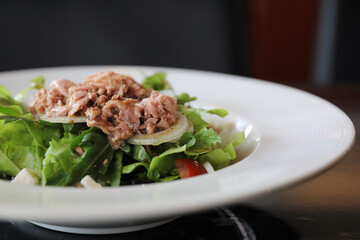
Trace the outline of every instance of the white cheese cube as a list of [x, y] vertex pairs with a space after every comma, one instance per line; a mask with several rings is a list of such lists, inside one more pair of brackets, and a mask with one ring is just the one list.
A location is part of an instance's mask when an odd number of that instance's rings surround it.
[[102, 187], [101, 184], [98, 183], [88, 175], [87, 175], [81, 179], [80, 184], [85, 188], [100, 188]]
[[11, 182], [13, 183], [17, 183], [31, 185], [35, 185], [39, 183], [39, 179], [35, 176], [34, 175], [31, 171], [25, 168], [19, 172]]

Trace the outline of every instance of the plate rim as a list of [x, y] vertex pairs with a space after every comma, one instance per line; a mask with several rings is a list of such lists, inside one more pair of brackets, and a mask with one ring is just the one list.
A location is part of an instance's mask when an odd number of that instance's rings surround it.
[[[227, 75], [225, 76], [240, 78], [247, 81], [255, 81], [261, 84], [266, 84], [275, 87], [279, 87], [286, 90], [296, 91], [299, 93], [312, 97], [331, 107], [342, 119], [349, 128], [348, 140], [349, 142], [342, 152], [340, 152], [333, 159], [329, 161], [320, 168], [314, 169], [301, 177], [301, 179], [294, 179], [280, 185], [275, 186], [271, 189], [271, 193], [279, 190], [287, 188], [306, 181], [326, 171], [337, 164], [351, 149], [355, 141], [355, 128], [349, 117], [338, 107], [322, 98], [306, 91], [289, 86], [264, 80], [257, 79], [229, 74], [208, 71], [177, 68], [166, 67], [148, 66], [118, 65], [85, 65], [83, 66], [63, 66], [44, 68], [34, 68], [15, 70], [0, 72], [0, 76], [7, 74], [17, 74], [20, 72], [24, 73], [29, 72], [58, 70], [73, 68], [71, 69], [88, 68], [106, 68], [104, 69], [123, 67], [137, 69], [156, 70], [172, 71], [195, 72], [198, 74], [204, 74]], [[133, 219], [142, 219], [154, 217], [162, 217], [189, 212], [205, 210], [211, 207], [230, 204], [240, 198], [242, 202], [266, 193], [262, 192], [252, 192], [252, 194], [248, 194], [246, 197], [242, 197], [235, 194], [228, 196], [224, 199], [214, 199], [201, 207], [197, 206], [196, 209], [189, 209], [189, 211], [176, 211], [176, 210], [159, 213], [155, 215], [139, 215]], [[31, 220], [50, 220], [53, 218], [43, 218], [27, 212]], [[113, 221], [120, 218], [118, 217], [103, 219], [104, 221]], [[196, 180], [198, 178], [182, 180], [190, 182]], [[20, 213], [17, 216], [13, 215], [14, 218], [22, 218]], [[15, 186], [18, 188], [24, 188], [24, 186]], [[0, 189], [4, 185], [0, 182]], [[3, 205], [0, 200], [0, 209]], [[36, 186], [34, 188], [40, 188], [42, 187]], [[1, 218], [5, 214], [0, 214]], [[172, 183], [164, 183], [168, 185]], [[54, 187], [58, 189], [60, 187]]]

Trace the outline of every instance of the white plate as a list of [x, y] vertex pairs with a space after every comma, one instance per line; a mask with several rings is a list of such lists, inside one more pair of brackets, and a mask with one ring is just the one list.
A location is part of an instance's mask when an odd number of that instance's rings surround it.
[[139, 81], [143, 79], [143, 73], [150, 74], [156, 71], [164, 71], [177, 93], [186, 92], [197, 97], [202, 103], [224, 107], [237, 119], [238, 128], [246, 128], [251, 131], [246, 144], [239, 151], [246, 155], [252, 154], [241, 161], [214, 173], [188, 179], [165, 183], [97, 189], [80, 189], [68, 187], [47, 187], [15, 185], [0, 180], [0, 218], [25, 219], [40, 222], [70, 226], [114, 226], [147, 224], [151, 221], [164, 221], [165, 218], [246, 200], [252, 197], [265, 194], [308, 178], [329, 168], [349, 150], [354, 140], [355, 130], [349, 118], [338, 108], [322, 99], [305, 92], [281, 85], [253, 79], [230, 75], [200, 71], [153, 67], [84, 66], [85, 67], [65, 67], [25, 70], [0, 73], [0, 83], [6, 86], [14, 93], [29, 85], [29, 79], [38, 75], [44, 75], [48, 83], [53, 79], [66, 78], [75, 81], [82, 81], [84, 77], [100, 71], [109, 70], [129, 74]]

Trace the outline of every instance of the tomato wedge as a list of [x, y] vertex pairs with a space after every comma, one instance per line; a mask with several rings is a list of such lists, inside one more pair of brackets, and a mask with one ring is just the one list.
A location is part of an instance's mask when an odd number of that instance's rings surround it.
[[207, 173], [206, 169], [199, 163], [191, 159], [176, 159], [175, 161], [175, 165], [179, 173], [181, 179], [195, 176]]

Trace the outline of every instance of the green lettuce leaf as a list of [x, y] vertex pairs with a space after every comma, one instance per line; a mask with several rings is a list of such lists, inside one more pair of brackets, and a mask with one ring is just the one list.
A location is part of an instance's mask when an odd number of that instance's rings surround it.
[[[65, 131], [64, 136], [57, 141], [55, 140], [50, 141], [50, 145], [45, 154], [44, 165], [42, 172], [42, 185], [73, 185], [81, 180], [84, 176], [88, 174], [103, 184], [115, 185], [120, 184], [120, 177], [117, 170], [121, 167], [122, 154], [116, 156], [114, 161], [112, 161], [114, 157], [114, 151], [111, 147], [105, 135], [98, 133], [97, 129], [90, 128], [82, 131], [77, 134], [72, 134], [73, 127], [66, 125], [64, 129]], [[84, 153], [80, 154], [74, 149], [79, 147]], [[119, 179], [115, 179], [118, 175]]]
[[110, 164], [111, 164], [114, 157], [114, 151], [111, 147], [107, 152], [103, 152], [105, 153], [99, 158], [104, 160], [98, 165], [96, 167], [92, 168], [93, 170], [97, 169], [98, 173], [98, 174], [102, 175], [106, 173], [108, 171]]
[[207, 161], [212, 165], [215, 170], [216, 170], [220, 169], [229, 165], [232, 159], [229, 153], [220, 148], [218, 148], [206, 154], [199, 157], [199, 161], [202, 163], [204, 163]]
[[[109, 142], [106, 136], [101, 134], [91, 132], [86, 134], [78, 145], [80, 147], [84, 150], [84, 154], [80, 157], [79, 161], [70, 171], [65, 180], [65, 185], [73, 185], [81, 180], [94, 165], [96, 162], [98, 166], [104, 162], [105, 158], [108, 154], [108, 151], [113, 151]], [[77, 146], [71, 142], [70, 149], [72, 145], [73, 149]], [[91, 176], [95, 179], [93, 175], [98, 173], [92, 172]], [[79, 141], [76, 137], [73, 141]]]
[[[221, 142], [220, 136], [216, 134], [212, 128], [204, 130], [200, 133], [196, 134], [189, 132], [185, 132], [177, 143], [177, 147], [170, 148], [158, 156], [154, 157], [151, 162], [148, 172], [148, 178], [154, 181], [163, 181], [168, 180], [173, 178], [165, 178], [173, 171], [177, 169], [176, 168], [174, 161], [181, 158], [195, 158], [202, 154], [212, 151], [214, 145]], [[162, 178], [166, 179], [161, 180]], [[173, 177], [174, 179], [177, 177]]]
[[129, 174], [133, 172], [133, 171], [139, 167], [145, 167], [148, 171], [149, 167], [149, 163], [143, 162], [138, 162], [130, 164], [129, 164], [123, 167], [122, 172], [122, 174]]
[[32, 136], [37, 146], [41, 146], [44, 150], [49, 147], [49, 144], [52, 139], [58, 140], [61, 136], [61, 132], [60, 128], [48, 126], [41, 124], [38, 122], [29, 121], [25, 120], [19, 120], [15, 121], [17, 122], [25, 127], [30, 135]]
[[145, 88], [151, 88], [158, 91], [160, 90], [171, 89], [171, 87], [167, 80], [166, 79], [166, 74], [161, 72], [157, 73], [156, 73], [151, 76], [146, 77], [142, 84]]
[[196, 143], [196, 139], [193, 133], [189, 132], [184, 132], [177, 144], [178, 147], [180, 147], [184, 145], [186, 145], [186, 149], [187, 149], [194, 146]]
[[184, 145], [180, 147], [171, 148], [166, 151], [160, 155], [153, 158], [150, 164], [150, 166], [148, 170], [148, 178], [154, 181], [158, 181], [160, 177], [165, 177], [169, 174], [170, 174], [172, 170], [176, 168], [174, 161], [175, 159], [184, 158], [186, 154], [182, 153], [186, 150], [186, 145]]
[[[46, 150], [44, 161], [44, 165], [42, 170], [41, 185], [64, 185], [66, 175], [71, 168], [71, 166], [75, 165], [75, 160], [74, 162], [68, 144], [61, 144], [53, 140], [50, 143], [50, 147]], [[66, 156], [66, 158], [63, 157]]]
[[12, 160], [14, 164], [15, 164], [21, 169], [26, 168], [30, 170], [36, 174], [38, 178], [39, 177], [41, 176], [42, 164], [42, 160], [44, 157], [44, 151], [41, 147], [33, 146], [9, 146], [8, 149], [8, 158]]
[[[85, 175], [89, 175], [95, 180], [104, 185], [119, 186], [121, 179], [123, 151], [114, 152], [105, 135], [101, 133], [98, 129], [92, 128], [81, 131], [76, 134], [72, 134], [73, 131], [78, 132], [73, 128], [77, 126], [66, 125], [64, 128], [65, 132], [63, 137], [58, 142], [52, 141], [46, 154], [45, 163], [43, 171], [43, 176], [42, 185], [73, 185], [81, 180]], [[76, 148], [80, 148], [84, 153], [79, 155]]]
[[231, 163], [229, 162], [233, 160], [236, 158], [235, 146], [236, 147], [244, 142], [245, 138], [244, 132], [239, 132], [237, 133], [236, 133], [231, 136], [231, 141], [224, 147], [226, 148], [216, 148], [209, 152], [203, 155], [199, 156], [198, 160], [202, 163], [204, 163], [207, 161], [212, 165], [215, 170], [217, 170], [227, 166]]
[[9, 92], [5, 86], [1, 85], [0, 86], [0, 97], [5, 98], [11, 98], [11, 93]]
[[134, 159], [138, 161], [145, 161], [149, 163], [150, 163], [151, 159], [150, 157], [143, 146], [141, 145], [136, 145], [124, 144], [121, 148], [122, 152], [123, 151], [129, 156], [133, 159]]
[[24, 115], [24, 111], [23, 111], [22, 107], [21, 107], [18, 105], [10, 105], [8, 106], [0, 106], [0, 113], [3, 114], [13, 116], [19, 117], [23, 115]]
[[217, 134], [215, 133], [213, 128], [210, 128], [200, 133], [195, 135], [196, 142], [194, 146], [192, 147], [206, 146], [210, 146], [213, 144], [220, 143], [221, 141], [221, 137]]
[[[21, 102], [17, 101], [16, 100], [12, 98], [10, 93], [4, 86], [0, 85], [0, 106], [4, 107], [9, 106], [16, 106], [20, 107], [23, 113], [27, 113], [28, 111], [28, 110], [25, 104]], [[12, 115], [9, 113], [4, 113], [10, 115]], [[17, 116], [19, 115], [15, 115], [13, 116]]]
[[63, 168], [64, 168], [65, 172], [70, 172], [70, 171], [76, 164], [75, 157], [73, 156], [69, 147], [69, 143], [65, 142], [64, 139], [60, 139], [63, 140], [59, 142], [59, 143], [54, 140], [50, 141], [50, 146], [47, 152], [51, 153], [60, 163]]
[[20, 171], [20, 168], [15, 165], [3, 152], [3, 151], [0, 150], [0, 172], [8, 175], [13, 177], [17, 175]]
[[100, 133], [101, 130], [97, 129], [99, 128], [92, 127], [83, 131], [71, 141], [70, 146], [71, 151], [75, 154], [76, 154], [74, 150], [75, 147], [79, 146], [79, 145], [83, 140], [86, 135], [92, 133]]
[[30, 90], [35, 89], [39, 89], [44, 88], [44, 86], [45, 78], [42, 76], [38, 76], [32, 79], [31, 78], [31, 83], [30, 87], [28, 87], [19, 92], [15, 97], [15, 100], [18, 101], [23, 101], [21, 100], [25, 99], [26, 93]]
[[178, 147], [185, 145], [186, 145], [185, 154], [191, 156], [196, 156], [200, 154], [206, 153], [212, 150], [214, 144], [221, 143], [222, 139], [221, 138], [218, 134], [217, 135], [211, 127], [210, 129], [206, 129], [199, 133], [194, 134], [190, 132], [185, 132], [182, 136], [180, 140], [178, 142]]
[[188, 107], [186, 107], [182, 105], [181, 104], [178, 108], [178, 110], [184, 114], [192, 123], [193, 125], [194, 131], [197, 132], [202, 130], [209, 126], [210, 126], [210, 124], [203, 120], [202, 117], [203, 112], [198, 110], [199, 109], [195, 109]]
[[215, 109], [207, 110], [199, 108], [193, 108], [182, 105], [178, 105], [178, 110], [181, 112], [192, 122], [194, 129], [195, 132], [203, 131], [206, 128], [210, 126], [210, 124], [204, 120], [202, 119], [202, 115], [206, 113], [213, 114], [217, 115], [221, 117], [225, 117], [228, 113], [225, 109]]
[[224, 109], [220, 108], [216, 109], [205, 110], [207, 114], [208, 113], [217, 115], [221, 117], [224, 117], [228, 115], [228, 111]]
[[183, 93], [181, 94], [176, 96], [177, 100], [177, 104], [181, 105], [185, 105], [183, 104], [193, 101], [197, 99], [196, 97], [190, 97], [189, 94], [185, 93]]
[[115, 152], [114, 157], [111, 162], [106, 172], [105, 173], [98, 176], [97, 181], [103, 185], [118, 186], [120, 185], [123, 166], [122, 164], [123, 158], [123, 151], [119, 150]]
[[195, 144], [194, 145], [189, 147], [189, 145], [188, 145], [184, 153], [190, 156], [194, 156], [209, 152], [212, 150], [213, 146], [217, 143], [221, 143], [222, 139], [221, 138], [218, 134], [214, 133], [214, 130], [211, 128], [203, 131], [198, 134], [194, 135], [195, 140]]
[[[16, 119], [1, 120], [0, 131], [0, 148], [4, 155], [14, 163], [19, 169], [26, 168], [31, 170], [39, 176], [41, 175], [42, 163], [45, 151], [49, 145], [50, 139], [58, 139], [60, 136], [60, 129], [47, 126], [24, 119]], [[2, 171], [4, 167], [0, 167], [0, 171]], [[14, 171], [9, 175], [13, 176]]]
[[50, 145], [45, 154], [44, 165], [42, 170], [42, 174], [41, 185], [64, 185], [66, 176], [77, 163], [79, 162], [80, 156], [73, 154], [70, 148], [70, 144], [77, 136], [66, 131], [63, 137], [57, 141], [53, 140], [50, 143]]
[[66, 173], [59, 160], [57, 159], [50, 153], [52, 151], [50, 151], [45, 154], [44, 162], [44, 166], [42, 170], [41, 185], [54, 185], [63, 186], [65, 181]]
[[175, 180], [180, 178], [180, 176], [179, 175], [175, 175], [173, 176], [168, 176], [163, 178], [159, 178], [158, 181], [161, 182], [166, 182]]

